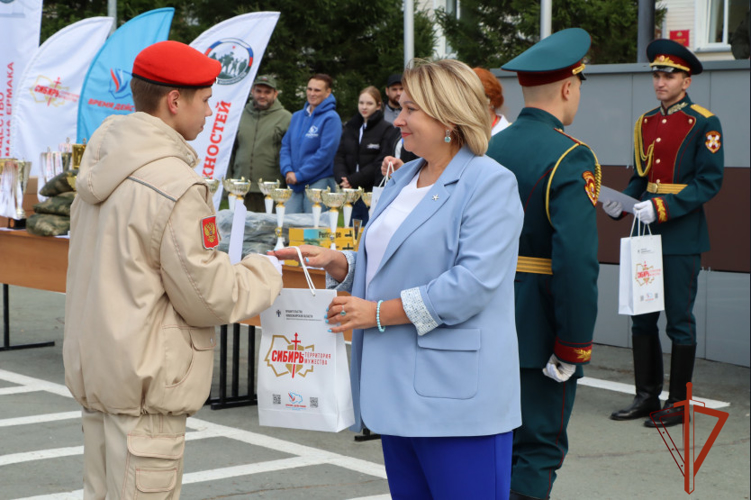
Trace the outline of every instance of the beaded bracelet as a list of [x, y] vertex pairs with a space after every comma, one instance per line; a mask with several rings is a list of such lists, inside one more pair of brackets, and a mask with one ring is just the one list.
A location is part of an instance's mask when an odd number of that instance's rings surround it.
[[376, 321], [377, 319], [377, 327], [380, 332], [385, 332], [385, 327], [381, 326], [380, 315], [380, 311], [381, 305], [383, 302], [383, 300], [379, 300], [377, 304]]

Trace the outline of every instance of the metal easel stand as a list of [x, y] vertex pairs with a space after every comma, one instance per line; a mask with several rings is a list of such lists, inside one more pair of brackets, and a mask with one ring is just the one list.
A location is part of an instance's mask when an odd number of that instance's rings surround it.
[[219, 395], [215, 398], [209, 397], [205, 404], [211, 405], [211, 410], [257, 405], [257, 396], [254, 392], [255, 354], [255, 326], [248, 326], [248, 359], [247, 382], [247, 394], [239, 395], [239, 386], [240, 344], [240, 324], [233, 324], [232, 372], [231, 389], [231, 394], [227, 396], [227, 345], [228, 325], [221, 326], [220, 331]]
[[31, 348], [55, 346], [55, 341], [27, 344], [11, 345], [10, 336], [9, 300], [9, 288], [8, 284], [3, 284], [3, 318], [4, 322], [3, 337], [3, 344], [0, 348], [0, 352], [5, 351], [26, 349]]

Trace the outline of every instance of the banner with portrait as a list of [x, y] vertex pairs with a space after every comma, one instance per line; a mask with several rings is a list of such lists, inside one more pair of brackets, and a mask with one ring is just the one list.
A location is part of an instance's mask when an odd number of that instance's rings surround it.
[[[279, 17], [279, 12], [257, 12], [234, 17], [220, 23], [206, 31], [189, 45], [222, 63], [222, 69], [215, 85], [210, 103], [214, 115], [207, 118], [204, 129], [191, 144], [198, 153], [199, 161], [196, 171], [202, 176], [216, 179], [223, 178], [226, 172], [240, 119], [262, 58]], [[217, 208], [222, 196], [221, 184], [214, 196], [214, 201]]]

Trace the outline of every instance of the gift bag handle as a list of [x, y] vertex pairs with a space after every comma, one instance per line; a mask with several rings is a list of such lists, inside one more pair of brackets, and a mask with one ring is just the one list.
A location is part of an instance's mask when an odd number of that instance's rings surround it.
[[299, 247], [296, 246], [294, 247], [297, 252], [302, 269], [303, 267], [304, 274], [310, 290], [313, 296], [317, 295], [316, 294], [316, 290], [313, 282], [310, 276], [306, 265]]
[[394, 169], [393, 162], [389, 161], [386, 174], [382, 179], [378, 186], [376, 187], [384, 187], [386, 183], [390, 177], [394, 173]]
[[[649, 224], [643, 224], [638, 214], [634, 214], [634, 218], [632, 223], [631, 230], [629, 234], [632, 235], [633, 233], [634, 227], [638, 219], [637, 233], [637, 237], [646, 236], [646, 231], [649, 231], [649, 235], [652, 236], [651, 228]], [[645, 227], [645, 230], [642, 234], [641, 228], [642, 224]]]

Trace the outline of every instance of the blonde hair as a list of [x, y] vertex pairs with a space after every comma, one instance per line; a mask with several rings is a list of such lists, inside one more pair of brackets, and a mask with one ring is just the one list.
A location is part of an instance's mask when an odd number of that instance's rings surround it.
[[382, 99], [379, 89], [374, 86], [369, 86], [360, 91], [358, 96], [358, 100], [360, 95], [366, 94], [370, 95], [374, 100], [377, 106], [380, 107], [382, 106]]
[[457, 60], [445, 59], [432, 62], [415, 58], [403, 72], [402, 81], [404, 89], [419, 108], [428, 115], [446, 126], [451, 132], [452, 139], [457, 140], [460, 147], [466, 144], [475, 155], [484, 155], [487, 150], [492, 122], [487, 111], [487, 101], [482, 83], [479, 78], [469, 66]]

